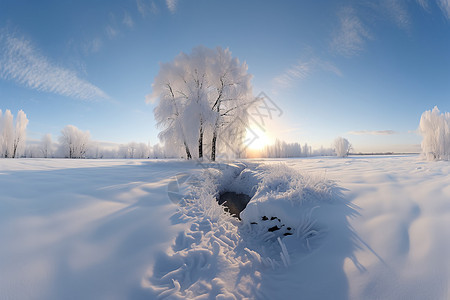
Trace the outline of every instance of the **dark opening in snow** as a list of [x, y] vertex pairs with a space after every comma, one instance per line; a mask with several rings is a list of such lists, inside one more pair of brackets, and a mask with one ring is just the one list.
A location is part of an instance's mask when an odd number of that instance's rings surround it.
[[236, 217], [240, 220], [240, 213], [243, 209], [244, 210], [251, 198], [250, 196], [245, 194], [232, 192], [224, 192], [219, 195], [219, 196], [217, 200], [220, 205], [222, 204], [225, 206], [225, 210], [230, 212], [230, 214]]

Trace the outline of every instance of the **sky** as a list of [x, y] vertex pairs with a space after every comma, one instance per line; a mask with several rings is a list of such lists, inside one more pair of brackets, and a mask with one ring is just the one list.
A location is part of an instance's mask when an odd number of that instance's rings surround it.
[[346, 137], [352, 144], [355, 152], [419, 152], [421, 139], [417, 132], [421, 114], [437, 105], [441, 111], [450, 111], [450, 0], [308, 1], [218, 1], [195, 0], [63, 1], [0, 0], [0, 110], [10, 109], [15, 116], [20, 108], [24, 110], [30, 120], [27, 131], [29, 140], [38, 140], [49, 132], [56, 141], [62, 128], [69, 124], [90, 132], [93, 140], [116, 143], [141, 142], [156, 144], [158, 140], [153, 113], [156, 103], [146, 103], [145, 97], [152, 92], [152, 83], [159, 70], [160, 63], [168, 62], [181, 52], [189, 53], [196, 46], [229, 48], [233, 56], [248, 64], [248, 72], [252, 74], [253, 93], [256, 97], [262, 91], [280, 110], [261, 127], [268, 144], [276, 138], [291, 142], [307, 143], [315, 147], [330, 147], [337, 136]]

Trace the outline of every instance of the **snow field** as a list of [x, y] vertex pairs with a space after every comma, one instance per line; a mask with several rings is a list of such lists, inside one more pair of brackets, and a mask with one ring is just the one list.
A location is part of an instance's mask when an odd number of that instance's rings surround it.
[[6, 159], [0, 161], [0, 299], [132, 299], [149, 298], [148, 292], [143, 291], [140, 283], [142, 278], [157, 252], [165, 249], [181, 227], [171, 223], [168, 217], [176, 212], [177, 206], [167, 199], [167, 185], [171, 177], [181, 171], [195, 172], [196, 167], [194, 163], [174, 161], [122, 160]]
[[[255, 160], [224, 164], [200, 164], [185, 161], [127, 160], [0, 159], [0, 299], [148, 299], [163, 298], [274, 299], [445, 299], [449, 299], [450, 257], [450, 165], [446, 161], [424, 162], [417, 156], [403, 156], [359, 157], [344, 158], [275, 159]], [[216, 196], [225, 190], [253, 196], [246, 209], [241, 214], [242, 222], [228, 215], [216, 201]], [[186, 193], [185, 200], [170, 196]]]

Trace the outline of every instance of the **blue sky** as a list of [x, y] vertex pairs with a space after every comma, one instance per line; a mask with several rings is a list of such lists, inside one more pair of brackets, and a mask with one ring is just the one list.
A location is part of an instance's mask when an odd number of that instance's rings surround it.
[[37, 140], [49, 132], [56, 139], [64, 125], [72, 124], [83, 130], [90, 130], [92, 139], [117, 143], [136, 142], [158, 142], [153, 113], [154, 104], [145, 104], [145, 96], [151, 92], [151, 84], [158, 71], [160, 62], [170, 61], [181, 51], [188, 52], [197, 45], [228, 47], [237, 58], [248, 63], [255, 95], [263, 90], [283, 111], [283, 115], [272, 120], [265, 128], [271, 139], [280, 138], [290, 142], [307, 142], [315, 147], [329, 147], [336, 136], [343, 136], [351, 141], [356, 151], [416, 151], [421, 139], [415, 132], [422, 112], [437, 105], [441, 111], [450, 111], [450, 0], [312, 1], [203, 1], [172, 0], [88, 1], [5, 1], [0, 1], [0, 109], [24, 110], [29, 118], [28, 137]]

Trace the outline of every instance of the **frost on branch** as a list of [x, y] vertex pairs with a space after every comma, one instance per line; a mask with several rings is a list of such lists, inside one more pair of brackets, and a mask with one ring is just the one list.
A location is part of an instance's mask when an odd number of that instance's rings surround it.
[[421, 145], [422, 149], [422, 154], [429, 160], [450, 160], [450, 112], [441, 113], [436, 105], [433, 110], [424, 112], [421, 117], [419, 127], [419, 131], [423, 138]]

